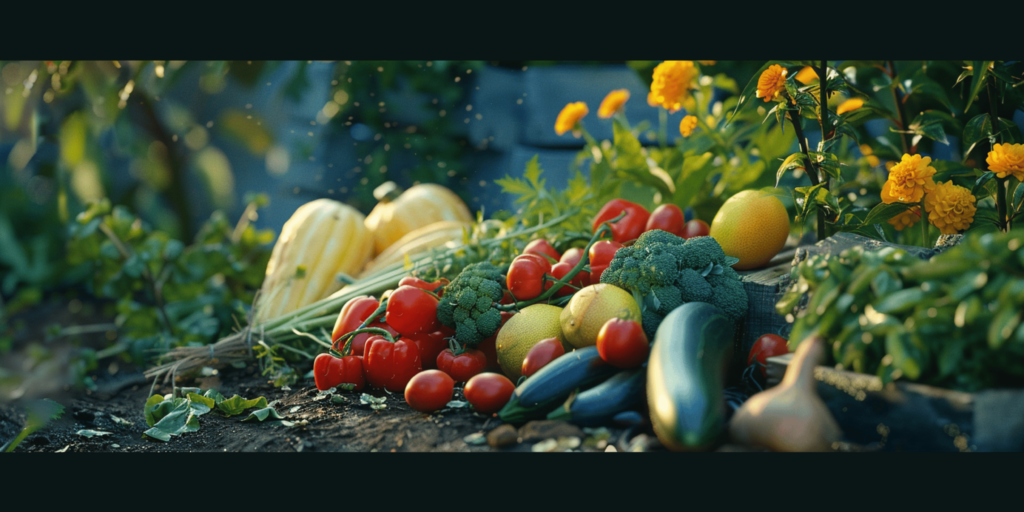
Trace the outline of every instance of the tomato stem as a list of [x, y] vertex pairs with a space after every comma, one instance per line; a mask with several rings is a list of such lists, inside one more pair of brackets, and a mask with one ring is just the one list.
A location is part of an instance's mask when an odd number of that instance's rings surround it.
[[390, 332], [382, 328], [370, 327], [357, 329], [339, 338], [337, 342], [340, 343], [344, 340], [344, 346], [341, 353], [347, 355], [351, 355], [351, 343], [355, 335], [362, 333], [371, 333], [380, 335], [391, 343], [395, 343], [398, 340], [392, 336]]

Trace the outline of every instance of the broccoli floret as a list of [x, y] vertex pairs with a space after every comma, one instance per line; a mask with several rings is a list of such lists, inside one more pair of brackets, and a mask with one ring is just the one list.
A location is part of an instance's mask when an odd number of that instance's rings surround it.
[[684, 269], [678, 273], [675, 284], [680, 290], [683, 302], [707, 302], [713, 293], [712, 286], [704, 277], [700, 272], [692, 269]]
[[496, 332], [500, 326], [500, 313], [493, 304], [502, 298], [504, 277], [497, 267], [487, 262], [483, 262], [469, 265], [447, 286], [438, 307], [437, 319], [444, 325], [456, 330], [455, 338], [461, 345], [476, 345]]
[[632, 247], [635, 249], [648, 249], [652, 248], [658, 244], [670, 245], [677, 245], [686, 241], [682, 238], [662, 230], [655, 229], [645, 232], [638, 237]]
[[671, 286], [675, 280], [678, 272], [677, 261], [674, 256], [666, 252], [660, 252], [651, 255], [646, 259], [641, 267], [641, 279], [645, 282], [650, 283], [652, 287], [659, 286]]
[[663, 320], [664, 316], [648, 309], [643, 311], [642, 316], [642, 328], [649, 341], [653, 341], [658, 328]]
[[666, 314], [677, 307], [681, 306], [684, 303], [682, 294], [679, 288], [671, 286], [661, 286], [652, 288], [652, 294], [656, 297], [659, 304], [657, 312], [661, 314]]
[[713, 292], [710, 301], [711, 304], [723, 310], [729, 317], [735, 321], [743, 319], [746, 315], [748, 308], [748, 298], [744, 287], [741, 281], [732, 279], [723, 279], [718, 285], [713, 287]]
[[688, 268], [698, 270], [702, 270], [712, 263], [719, 264], [724, 264], [726, 256], [717, 241], [713, 238], [709, 236], [691, 238], [687, 240], [682, 250], [677, 253], [680, 259], [680, 268]]
[[721, 283], [728, 280], [740, 280], [740, 275], [731, 267], [723, 267], [723, 273], [718, 275], [710, 274], [706, 277], [707, 282], [713, 287], [717, 286]]

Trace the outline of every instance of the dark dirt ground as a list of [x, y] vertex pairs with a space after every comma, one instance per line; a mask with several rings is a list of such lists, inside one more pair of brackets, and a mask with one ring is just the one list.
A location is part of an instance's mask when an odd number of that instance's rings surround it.
[[[49, 398], [65, 406], [64, 415], [26, 438], [15, 451], [40, 452], [386, 452], [472, 452], [493, 450], [484, 436], [502, 425], [497, 417], [475, 413], [466, 408], [446, 409], [430, 415], [411, 410], [401, 395], [373, 389], [370, 395], [387, 397], [385, 409], [375, 411], [360, 402], [360, 392], [340, 392], [341, 404], [319, 395], [311, 379], [301, 380], [290, 387], [276, 388], [251, 364], [244, 368], [221, 367], [214, 376], [179, 379], [178, 386], [214, 388], [227, 397], [237, 394], [248, 399], [264, 396], [292, 426], [269, 420], [264, 423], [242, 423], [247, 414], [226, 418], [212, 412], [199, 417], [200, 429], [162, 442], [141, 435], [148, 428], [143, 411], [152, 383], [144, 378], [140, 369], [111, 358], [100, 361], [99, 369], [90, 373], [95, 379], [96, 391], [73, 391], [68, 384], [66, 366], [74, 345], [102, 348], [113, 333], [95, 332], [46, 341], [45, 327], [56, 322], [62, 325], [102, 325], [110, 319], [104, 318], [98, 306], [55, 301], [35, 307], [11, 320], [15, 330], [12, 349], [0, 357], [0, 446], [17, 436], [26, 422], [25, 400]], [[502, 451], [555, 451], [658, 450], [655, 437], [641, 433], [642, 427], [630, 430], [613, 426], [585, 431], [565, 422], [533, 422], [513, 431], [504, 426], [506, 443]], [[77, 433], [85, 429], [110, 433], [89, 438]], [[171, 386], [158, 385], [154, 393], [171, 393]], [[459, 386], [453, 400], [464, 400]]]

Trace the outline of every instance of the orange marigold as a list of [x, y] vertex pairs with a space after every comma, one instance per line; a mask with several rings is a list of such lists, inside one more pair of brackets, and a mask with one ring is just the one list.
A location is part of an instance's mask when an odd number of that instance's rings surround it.
[[788, 70], [777, 64], [771, 66], [762, 73], [758, 79], [756, 95], [757, 98], [763, 98], [764, 102], [769, 102], [777, 98], [785, 89], [785, 81]]
[[920, 211], [920, 207], [914, 207], [908, 210], [907, 210], [888, 220], [888, 223], [892, 225], [897, 231], [901, 231], [904, 229], [914, 225], [919, 221], [921, 216]]
[[936, 169], [930, 166], [931, 158], [918, 155], [912, 155], [904, 154], [900, 162], [895, 164], [890, 170], [888, 178], [881, 191], [881, 198], [884, 203], [888, 204], [896, 202], [909, 203], [920, 202], [926, 193], [930, 192], [936, 187], [932, 177], [936, 173]]
[[696, 129], [698, 121], [696, 117], [691, 115], [688, 115], [683, 118], [679, 126], [680, 132], [683, 137], [689, 137], [693, 131]]
[[655, 68], [648, 103], [660, 106], [672, 112], [676, 112], [682, 108], [682, 103], [690, 98], [690, 91], [693, 87], [693, 83], [699, 74], [692, 61], [664, 61]]
[[967, 188], [956, 185], [951, 181], [937, 184], [934, 190], [925, 197], [925, 207], [928, 214], [928, 219], [930, 223], [940, 229], [942, 234], [955, 234], [968, 228], [973, 221], [976, 210], [976, 199]]
[[599, 118], [606, 119], [612, 117], [616, 112], [620, 110], [629, 98], [631, 93], [626, 89], [618, 89], [610, 92], [604, 99], [599, 107], [598, 114]]
[[862, 99], [856, 98], [852, 98], [845, 101], [839, 105], [836, 111], [840, 115], [844, 113], [853, 111], [858, 109], [862, 107], [864, 103]]
[[992, 151], [989, 152], [986, 161], [989, 167], [989, 171], [994, 172], [998, 178], [1005, 178], [1011, 175], [1020, 181], [1024, 182], [1024, 144], [995, 144]]
[[581, 119], [587, 115], [589, 111], [585, 102], [575, 102], [566, 105], [559, 114], [556, 120], [555, 127], [556, 134], [561, 135], [574, 129]]

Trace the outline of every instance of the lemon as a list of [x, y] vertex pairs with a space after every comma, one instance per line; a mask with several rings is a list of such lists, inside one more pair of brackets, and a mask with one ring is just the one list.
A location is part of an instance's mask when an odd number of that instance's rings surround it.
[[521, 377], [522, 363], [530, 349], [539, 342], [548, 338], [557, 338], [565, 344], [560, 325], [560, 316], [563, 308], [542, 304], [536, 304], [524, 308], [517, 314], [511, 317], [501, 329], [498, 334], [495, 345], [498, 361], [504, 374], [514, 382]]
[[583, 288], [576, 293], [561, 313], [561, 329], [566, 341], [575, 348], [580, 348], [596, 345], [598, 332], [609, 319], [621, 317], [641, 322], [641, 309], [630, 293], [613, 285], [602, 283]]
[[764, 266], [783, 248], [790, 232], [789, 216], [782, 202], [777, 198], [769, 194], [754, 190], [745, 190], [731, 197], [722, 206], [714, 218], [710, 227], [710, 235], [719, 243], [726, 255], [738, 258], [739, 262], [732, 267], [737, 270], [755, 269]]

